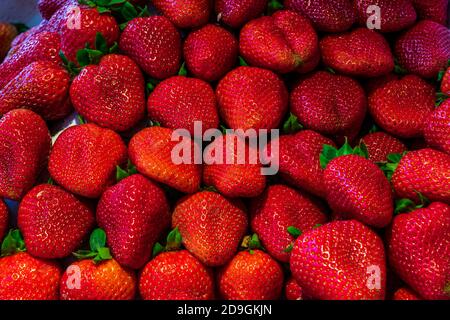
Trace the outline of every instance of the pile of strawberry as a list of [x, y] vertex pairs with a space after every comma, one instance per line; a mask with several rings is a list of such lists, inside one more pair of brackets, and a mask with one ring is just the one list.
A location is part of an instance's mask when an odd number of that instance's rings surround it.
[[[0, 24], [0, 128], [0, 236], [3, 240], [0, 261], [0, 299], [450, 299], [450, 99], [450, 68], [450, 32], [446, 25], [448, 0], [287, 0], [282, 4], [272, 0], [74, 0], [39, 0], [43, 23], [21, 34], [11, 24]], [[205, 164], [176, 164], [170, 155], [177, 144], [170, 138], [176, 128], [194, 132], [194, 121], [202, 121], [204, 131], [211, 128], [252, 129], [281, 129], [284, 134], [270, 142], [265, 150], [280, 167], [277, 176], [262, 176], [260, 163], [220, 164], [205, 160]], [[242, 138], [228, 132], [206, 145], [191, 141], [191, 149], [224, 150], [236, 159], [238, 150], [229, 150], [227, 142]], [[366, 27], [372, 4], [381, 8], [381, 28], [375, 31]], [[78, 112], [77, 124], [57, 133], [56, 127], [74, 111]], [[17, 218], [1, 201], [18, 203]], [[279, 154], [273, 154], [275, 143], [279, 144]]]

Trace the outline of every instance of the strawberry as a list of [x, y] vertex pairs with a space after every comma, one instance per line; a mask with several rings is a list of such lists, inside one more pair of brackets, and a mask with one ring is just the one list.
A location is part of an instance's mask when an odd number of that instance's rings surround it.
[[253, 232], [257, 233], [263, 245], [271, 256], [282, 262], [289, 262], [290, 253], [289, 248], [295, 239], [295, 232], [305, 232], [311, 229], [318, 224], [324, 224], [327, 219], [323, 211], [312, 202], [309, 197], [293, 189], [283, 185], [273, 185], [268, 187], [262, 195], [256, 198], [252, 199], [250, 210], [251, 227]]
[[16, 28], [14, 25], [7, 23], [0, 22], [0, 63], [2, 62], [4, 58], [7, 54], [11, 47], [11, 44], [14, 39], [17, 35], [18, 33]]
[[78, 3], [78, 1], [76, 0], [38, 0], [37, 6], [40, 13], [43, 18], [43, 19], [48, 20], [52, 17], [54, 13], [64, 6], [73, 5]]
[[440, 88], [441, 92], [448, 96], [450, 95], [450, 67], [448, 67], [445, 72], [443, 76]]
[[49, 172], [52, 178], [60, 185], [71, 192], [89, 198], [98, 198], [108, 186], [114, 182], [115, 178], [116, 166], [122, 164], [126, 161], [127, 153], [127, 149], [120, 136], [111, 130], [102, 128], [94, 124], [85, 124], [70, 127], [61, 133], [54, 144], [52, 151], [49, 158]]
[[233, 28], [238, 29], [247, 22], [263, 14], [267, 6], [268, 0], [215, 0], [215, 11], [218, 16], [218, 21], [219, 21]]
[[[259, 161], [257, 146], [250, 146], [249, 143], [245, 142], [244, 137], [234, 134], [227, 134], [218, 137], [204, 149], [204, 160], [205, 164], [203, 172], [203, 180], [206, 185], [215, 187], [223, 196], [234, 198], [237, 197], [253, 197], [261, 194], [264, 190], [266, 183], [266, 179], [262, 172], [262, 167]], [[239, 143], [245, 144], [244, 154], [240, 154], [241, 150], [238, 146]]]
[[440, 150], [450, 155], [450, 99], [443, 103], [443, 104], [433, 111], [429, 117], [425, 121], [424, 130], [424, 134], [427, 144]]
[[7, 229], [9, 220], [8, 209], [4, 202], [0, 199], [0, 239], [3, 239], [4, 234], [5, 236], [5, 232]]
[[62, 67], [52, 62], [38, 61], [32, 63], [26, 67], [2, 89], [0, 89], [0, 114], [18, 108], [22, 108], [29, 109], [37, 113], [46, 120], [58, 120], [64, 118], [71, 112], [72, 108], [69, 99], [69, 88], [70, 76]]
[[335, 221], [313, 229], [299, 236], [296, 241], [290, 258], [290, 269], [299, 286], [303, 288], [303, 293], [316, 299], [327, 300], [375, 300], [384, 299], [386, 278], [385, 255], [383, 243], [376, 233], [361, 223], [355, 220]]
[[178, 228], [181, 235], [184, 246], [197, 258], [203, 263], [208, 266], [219, 266], [224, 264], [232, 258], [235, 254], [247, 228], [247, 216], [240, 202], [236, 202], [230, 201], [218, 193], [207, 191], [203, 191], [184, 198], [178, 202], [174, 210], [172, 218], [172, 226]]
[[347, 30], [352, 26], [356, 19], [356, 13], [353, 6], [352, 0], [321, 0], [317, 1], [303, 0], [285, 0], [285, 7], [296, 11], [310, 19], [318, 30], [328, 32], [342, 32]]
[[144, 117], [145, 109], [145, 99], [144, 78], [139, 68], [133, 60], [124, 55], [110, 54], [102, 57], [98, 65], [90, 65], [84, 68], [82, 72], [74, 79], [70, 89], [70, 95], [72, 103], [79, 114], [89, 121], [110, 129], [117, 131], [125, 131], [132, 128]]
[[300, 123], [309, 128], [325, 135], [333, 136], [337, 136], [340, 141], [345, 135], [352, 139], [358, 134], [364, 119], [366, 112], [366, 100], [364, 90], [358, 82], [346, 76], [337, 75], [322, 71], [318, 71], [308, 76], [302, 81], [295, 86], [291, 93], [290, 102], [292, 114], [298, 117]]
[[8, 54], [8, 55], [12, 55], [16, 50], [19, 45], [34, 36], [44, 31], [48, 31], [47, 29], [48, 25], [48, 21], [44, 20], [42, 20], [39, 24], [21, 33], [15, 37], [11, 44], [11, 49]]
[[216, 81], [222, 78], [226, 73], [230, 71], [235, 64], [238, 56], [238, 43], [233, 34], [221, 27], [213, 24], [208, 24], [200, 29], [189, 33], [184, 43], [183, 50], [187, 68], [194, 76], [207, 81]]
[[291, 276], [288, 280], [285, 285], [285, 295], [287, 300], [303, 300], [303, 292], [302, 288], [298, 285], [297, 281]]
[[208, 22], [212, 8], [211, 1], [207, 0], [158, 0], [152, 0], [153, 5], [177, 27], [180, 28], [191, 28], [200, 27], [204, 25]]
[[219, 83], [216, 90], [216, 95], [218, 100], [219, 110], [221, 116], [228, 126], [233, 129], [241, 129], [246, 130], [251, 128], [256, 130], [263, 129], [272, 129], [277, 127], [280, 123], [288, 106], [288, 92], [282, 80], [274, 73], [268, 70], [254, 67], [241, 66], [228, 73]]
[[389, 154], [398, 153], [402, 153], [407, 151], [407, 147], [398, 139], [386, 133], [382, 132], [375, 132], [373, 133], [369, 133], [360, 140], [365, 144], [368, 152], [368, 159], [375, 163], [386, 162]]
[[147, 105], [149, 118], [154, 121], [159, 122], [162, 126], [174, 129], [185, 129], [189, 130], [190, 134], [194, 136], [194, 121], [202, 121], [203, 134], [208, 129], [219, 127], [219, 119], [215, 94], [211, 86], [202, 80], [183, 76], [174, 76], [159, 83], [149, 96]]
[[401, 214], [395, 217], [389, 233], [388, 246], [389, 260], [392, 266], [397, 273], [408, 285], [425, 299], [439, 300], [450, 299], [450, 207], [442, 203], [436, 202], [431, 204], [426, 208], [422, 208], [406, 214]]
[[313, 70], [319, 63], [320, 57], [318, 37], [308, 19], [292, 11], [284, 10], [277, 11], [271, 16], [267, 16], [252, 20], [243, 27], [240, 32], [240, 40], [239, 44], [241, 54], [246, 61], [252, 65], [272, 70], [277, 72], [284, 73], [295, 71], [303, 73]]
[[[129, 144], [129, 157], [139, 172], [148, 177], [159, 182], [166, 184], [173, 188], [185, 193], [193, 193], [199, 190], [201, 181], [201, 166], [194, 163], [194, 155], [201, 152], [198, 145], [190, 139], [183, 136], [180, 142], [172, 141], [173, 137], [180, 138], [172, 129], [157, 127], [151, 127], [143, 130], [134, 135]], [[179, 147], [190, 150], [194, 154], [188, 159], [183, 159], [189, 161], [189, 163], [183, 163], [182, 159], [174, 160], [174, 155], [179, 156], [176, 153]]]
[[175, 27], [167, 18], [160, 16], [154, 16], [145, 18], [137, 18], [129, 22], [127, 26], [121, 35], [119, 45], [121, 50], [138, 64], [145, 73], [154, 78], [161, 79], [167, 78], [176, 74], [180, 66], [181, 54], [181, 42], [180, 35]]
[[43, 119], [33, 112], [25, 109], [17, 109], [9, 112], [0, 119], [0, 197], [3, 197], [15, 200], [21, 199], [26, 192], [31, 189], [41, 171], [45, 168], [51, 144], [51, 141], [48, 129]]
[[106, 190], [100, 199], [97, 210], [97, 220], [100, 227], [104, 229], [107, 235], [109, 246], [116, 260], [122, 265], [135, 269], [139, 269], [149, 260], [152, 248], [154, 244], [162, 233], [170, 224], [169, 207], [164, 192], [155, 184], [141, 175], [137, 174], [124, 179], [117, 184]]
[[421, 20], [431, 20], [446, 26], [447, 21], [448, 7], [448, 0], [411, 0]]
[[420, 137], [423, 133], [424, 123], [434, 109], [435, 98], [436, 94], [434, 87], [416, 75], [407, 75], [400, 79], [393, 79], [388, 81], [369, 93], [368, 100], [369, 111], [377, 124], [389, 133], [404, 138]]
[[418, 297], [416, 293], [411, 290], [411, 289], [404, 287], [405, 288], [401, 288], [396, 291], [393, 296], [393, 300], [421, 300], [420, 297]]
[[418, 23], [398, 38], [395, 44], [395, 53], [401, 66], [405, 68], [408, 72], [417, 74], [425, 78], [432, 78], [436, 77], [440, 70], [447, 66], [447, 62], [450, 58], [450, 30], [447, 28], [433, 21], [425, 20]]
[[384, 37], [375, 31], [364, 28], [358, 28], [348, 33], [336, 35], [330, 35], [323, 37], [320, 43], [323, 61], [325, 65], [334, 69], [339, 72], [349, 75], [361, 77], [377, 77], [393, 71], [394, 67], [394, 59], [388, 43]]

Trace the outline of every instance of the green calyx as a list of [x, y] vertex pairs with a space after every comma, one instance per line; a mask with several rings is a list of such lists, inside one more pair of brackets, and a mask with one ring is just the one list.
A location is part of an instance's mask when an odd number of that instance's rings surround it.
[[418, 194], [419, 200], [419, 204], [417, 204], [413, 201], [410, 199], [404, 198], [406, 199], [399, 199], [395, 201], [395, 214], [412, 212], [413, 211], [423, 208], [429, 204], [430, 202], [428, 199], [419, 192], [416, 191], [417, 196]]
[[398, 75], [404, 75], [408, 74], [408, 72], [404, 67], [400, 65], [399, 61], [396, 58], [394, 61], [395, 65], [394, 69], [394, 73]]
[[244, 59], [244, 58], [240, 56], [238, 57], [239, 61], [239, 66], [248, 66], [248, 64]]
[[29, 30], [30, 28], [26, 25], [25, 24], [20, 22], [15, 22], [17, 23], [12, 23], [12, 24], [16, 29], [18, 34], [24, 33], [25, 32]]
[[146, 84], [146, 92], [148, 96], [155, 88], [160, 82], [159, 80], [155, 79], [149, 79], [147, 83]]
[[346, 155], [357, 155], [363, 157], [367, 159], [368, 157], [368, 151], [364, 143], [362, 142], [353, 149], [348, 142], [347, 137], [342, 147], [338, 149], [332, 146], [328, 145], [324, 145], [320, 157], [320, 164], [323, 169], [327, 168], [328, 163], [335, 158]]
[[298, 117], [291, 113], [290, 112], [289, 118], [284, 122], [283, 127], [283, 132], [287, 134], [292, 134], [297, 132], [303, 129], [303, 126], [299, 123], [298, 118]]
[[[293, 226], [289, 226], [287, 229], [287, 232], [295, 239], [297, 239], [302, 233], [303, 232], [299, 229]], [[284, 252], [289, 253], [292, 251], [293, 247], [293, 243], [291, 243], [283, 250]]]
[[106, 247], [106, 234], [103, 229], [97, 228], [91, 234], [89, 243], [90, 245], [90, 250], [80, 250], [72, 254], [78, 259], [92, 259], [96, 263], [106, 260], [112, 259], [109, 248]]
[[403, 154], [389, 154], [387, 157], [387, 162], [378, 164], [380, 168], [388, 179], [390, 181], [402, 158], [406, 153], [405, 151]]
[[450, 66], [450, 60], [448, 60], [447, 63], [446, 68], [442, 69], [438, 74], [437, 81], [438, 82], [440, 83], [443, 79], [447, 70]]
[[437, 91], [436, 96], [435, 106], [438, 107], [448, 99], [450, 98], [448, 95], [442, 92], [438, 92]]
[[181, 76], [187, 76], [188, 74], [186, 66], [186, 64], [187, 63], [183, 62], [178, 72], [178, 75]]
[[200, 188], [200, 191], [206, 191], [218, 193], [218, 190], [213, 186], [204, 186]]
[[179, 231], [178, 227], [176, 227], [171, 231], [170, 231], [166, 239], [166, 244], [164, 247], [161, 243], [157, 242], [154, 246], [152, 255], [154, 257], [163, 252], [180, 250], [182, 242], [182, 237], [180, 232]]
[[116, 166], [116, 181], [119, 182], [124, 179], [132, 175], [137, 174], [137, 170], [130, 160], [129, 159], [126, 168], [124, 169], [119, 166]]
[[449, 297], [450, 295], [450, 282], [447, 282], [447, 283], [444, 288], [445, 295], [446, 293]]
[[21, 232], [17, 229], [11, 229], [6, 236], [3, 241], [1, 247], [1, 257], [12, 255], [19, 252], [22, 252], [26, 251], [25, 245]]
[[245, 236], [240, 246], [248, 250], [250, 254], [254, 254], [254, 250], [263, 250], [260, 240], [257, 234], [255, 232], [253, 235], [249, 235]]

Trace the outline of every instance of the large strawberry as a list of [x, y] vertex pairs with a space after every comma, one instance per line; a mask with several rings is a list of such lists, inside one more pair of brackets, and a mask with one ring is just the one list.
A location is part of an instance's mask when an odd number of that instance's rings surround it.
[[389, 233], [388, 245], [389, 259], [392, 266], [395, 270], [405, 282], [425, 299], [450, 299], [450, 206], [436, 202], [431, 204], [426, 208], [418, 209], [410, 213], [402, 214], [395, 217]]
[[227, 30], [219, 26], [213, 24], [209, 24], [204, 27], [190, 33], [185, 40], [183, 50], [187, 68], [193, 75], [206, 81], [216, 81], [223, 77], [235, 65], [238, 55], [238, 43], [233, 34]]
[[191, 28], [203, 26], [208, 22], [212, 7], [212, 4], [210, 0], [153, 0], [152, 3], [165, 16], [170, 19], [175, 26], [179, 28]]
[[251, 128], [256, 130], [261, 129], [272, 129], [277, 127], [280, 123], [288, 106], [288, 92], [282, 80], [274, 73], [268, 70], [254, 67], [243, 66], [235, 69], [228, 73], [219, 83], [216, 90], [218, 101], [220, 114], [228, 126], [233, 129], [241, 129], [246, 130]]
[[51, 176], [57, 183], [73, 193], [90, 198], [98, 198], [108, 186], [115, 182], [115, 178], [116, 166], [125, 163], [127, 156], [127, 149], [120, 136], [112, 130], [101, 128], [94, 124], [85, 124], [70, 127], [61, 133], [54, 144], [52, 151], [49, 158], [49, 164], [48, 168]]
[[304, 293], [312, 298], [326, 300], [375, 300], [384, 299], [386, 277], [385, 254], [382, 240], [372, 230], [356, 220], [335, 221], [313, 229], [298, 237], [291, 254], [290, 267], [294, 277], [302, 288]]
[[272, 185], [260, 196], [252, 200], [250, 210], [252, 231], [258, 234], [262, 244], [267, 250], [271, 256], [282, 262], [289, 262], [290, 253], [289, 249], [298, 233], [305, 232], [311, 229], [318, 224], [324, 224], [327, 219], [325, 215], [319, 207], [307, 196], [293, 189], [283, 185]]
[[252, 20], [243, 27], [240, 32], [240, 53], [249, 64], [283, 73], [294, 71], [303, 72], [308, 72], [315, 68], [319, 62], [320, 57], [318, 37], [308, 19], [292, 11], [284, 10], [275, 12], [272, 16], [267, 16]]
[[263, 13], [267, 5], [268, 0], [215, 0], [215, 11], [218, 17], [219, 21], [227, 25], [237, 29], [243, 25], [247, 22], [257, 17]]
[[51, 141], [48, 129], [43, 119], [33, 112], [25, 109], [17, 109], [11, 111], [3, 116], [0, 120], [0, 196], [18, 201], [27, 191], [31, 189], [41, 171], [45, 168], [51, 144]]
[[7, 229], [9, 220], [8, 209], [4, 202], [0, 198], [0, 239], [3, 239], [4, 234], [5, 236], [5, 232]]
[[364, 28], [357, 28], [350, 32], [342, 34], [325, 36], [320, 43], [323, 61], [325, 65], [345, 74], [362, 77], [375, 77], [387, 74], [394, 69], [394, 59], [388, 43], [384, 37], [375, 31]]
[[153, 121], [159, 122], [162, 126], [174, 129], [187, 129], [193, 137], [194, 133], [194, 121], [201, 121], [203, 132], [198, 132], [201, 134], [208, 129], [219, 127], [219, 119], [214, 91], [210, 85], [202, 80], [183, 76], [176, 76], [165, 80], [156, 86], [149, 96], [147, 106], [149, 118]]
[[11, 24], [1, 22], [0, 25], [0, 63], [1, 63], [11, 47], [11, 44], [14, 39], [17, 35], [17, 30], [15, 26]]
[[401, 154], [406, 151], [407, 151], [407, 147], [398, 139], [386, 133], [382, 132], [376, 132], [372, 133], [369, 133], [360, 140], [365, 144], [368, 152], [368, 159], [375, 163], [386, 162], [388, 155], [396, 153]]
[[141, 175], [136, 174], [122, 180], [117, 184], [111, 187], [105, 191], [100, 200], [97, 209], [97, 220], [100, 227], [104, 229], [107, 235], [108, 243], [114, 257], [120, 264], [135, 269], [139, 269], [149, 260], [152, 248], [155, 243], [163, 231], [170, 226], [170, 222], [169, 207], [163, 190], [152, 182]]
[[176, 74], [180, 66], [181, 54], [181, 42], [180, 35], [175, 27], [167, 18], [160, 16], [153, 16], [144, 18], [137, 18], [129, 22], [127, 26], [121, 35], [119, 44], [122, 51], [136, 62], [146, 74], [153, 78], [164, 79]]
[[410, 289], [406, 287], [404, 287], [395, 291], [394, 295], [393, 296], [393, 300], [421, 300], [421, 298], [414, 292]]
[[411, 0], [417, 12], [420, 19], [427, 20], [431, 20], [439, 23], [445, 26], [447, 22], [448, 8], [448, 0]]
[[450, 29], [433, 21], [425, 20], [419, 22], [412, 28], [407, 31], [397, 39], [395, 46], [395, 53], [399, 61], [400, 65], [404, 67], [408, 71], [419, 75], [426, 78], [435, 78], [441, 69], [445, 68], [450, 57]]
[[[193, 193], [199, 190], [201, 181], [201, 166], [194, 163], [196, 153], [201, 155], [200, 147], [193, 141], [190, 138], [177, 134], [174, 130], [160, 127], [151, 127], [143, 130], [134, 135], [129, 144], [129, 156], [139, 172], [152, 179], [170, 186], [184, 193]], [[186, 149], [186, 153], [182, 151]]]
[[429, 145], [438, 149], [450, 155], [450, 99], [443, 103], [443, 104], [433, 111], [425, 121], [424, 130], [424, 134], [426, 141]]
[[239, 245], [247, 229], [247, 216], [240, 202], [233, 202], [228, 200], [217, 192], [202, 191], [181, 200], [175, 207], [172, 218], [172, 226], [178, 228], [181, 235], [184, 246], [203, 263], [209, 266], [219, 266], [224, 264], [228, 261], [235, 255]]

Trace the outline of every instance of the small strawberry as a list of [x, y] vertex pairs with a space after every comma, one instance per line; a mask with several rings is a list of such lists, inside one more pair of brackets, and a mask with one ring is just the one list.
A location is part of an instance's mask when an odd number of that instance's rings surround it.
[[101, 128], [94, 124], [85, 124], [70, 127], [62, 132], [55, 142], [49, 158], [49, 172], [52, 178], [60, 185], [71, 192], [89, 198], [98, 198], [108, 186], [114, 182], [115, 178], [116, 166], [122, 164], [126, 161], [127, 149], [120, 136], [112, 130]]
[[24, 196], [27, 191], [31, 189], [41, 171], [45, 168], [51, 144], [50, 134], [44, 120], [32, 111], [24, 109], [17, 109], [9, 112], [0, 119], [0, 197], [3, 197], [15, 200], [19, 200]]
[[4, 236], [8, 226], [9, 218], [8, 209], [5, 203], [0, 199], [0, 239], [3, 239]]
[[400, 154], [407, 151], [407, 147], [398, 139], [386, 133], [382, 132], [376, 132], [372, 133], [369, 133], [360, 140], [365, 144], [368, 152], [368, 159], [375, 163], [386, 162], [389, 154], [398, 153]]
[[431, 20], [446, 26], [447, 21], [448, 7], [448, 0], [411, 0], [417, 12], [420, 19], [425, 20]]
[[247, 22], [263, 14], [267, 6], [268, 0], [215, 0], [215, 11], [217, 15], [218, 21], [222, 22], [227, 25], [233, 28], [238, 29]]
[[184, 56], [188, 70], [195, 76], [206, 81], [216, 81], [222, 78], [226, 73], [230, 71], [235, 64], [238, 56], [238, 43], [233, 34], [227, 30], [219, 26], [213, 24], [209, 24], [198, 30], [189, 33], [184, 43], [183, 52], [184, 50]]
[[424, 129], [424, 134], [426, 141], [429, 146], [434, 147], [450, 155], [450, 99], [443, 103], [443, 104], [433, 111], [429, 117], [425, 120]]
[[335, 221], [313, 229], [301, 235], [295, 242], [290, 261], [290, 266], [292, 273], [298, 284], [303, 290], [304, 294], [316, 299], [327, 300], [377, 300], [384, 299], [386, 277], [385, 254], [382, 240], [372, 230], [356, 220]]
[[291, 276], [288, 280], [285, 285], [285, 295], [287, 300], [303, 300], [303, 291], [301, 287], [298, 284], [294, 277]]
[[17, 35], [18, 33], [16, 28], [14, 25], [7, 23], [0, 22], [0, 63], [2, 62], [4, 58], [7, 54], [11, 47], [11, 45], [14, 39]]
[[417, 294], [410, 289], [405, 287], [399, 289], [394, 293], [393, 298], [393, 300], [421, 300], [421, 298], [417, 296]]
[[208, 22], [212, 8], [212, 4], [210, 0], [152, 0], [152, 4], [178, 28], [191, 28], [200, 27], [204, 25]]
[[375, 77], [387, 74], [394, 70], [394, 59], [388, 43], [384, 37], [375, 31], [364, 28], [358, 28], [348, 33], [336, 35], [330, 35], [323, 37], [320, 43], [323, 61], [325, 65], [334, 69], [339, 72], [349, 75], [361, 77]]

